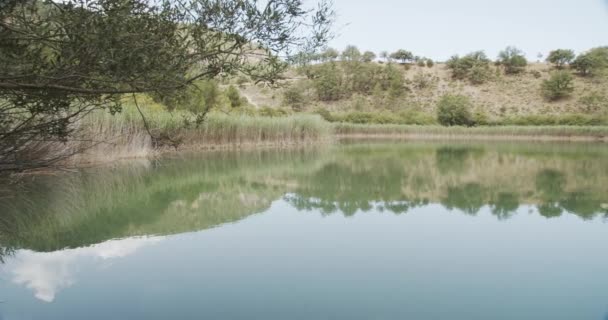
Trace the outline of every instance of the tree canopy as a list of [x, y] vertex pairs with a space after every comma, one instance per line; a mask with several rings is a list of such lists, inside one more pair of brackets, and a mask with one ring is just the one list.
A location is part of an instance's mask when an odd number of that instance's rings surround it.
[[573, 50], [567, 49], [559, 49], [551, 51], [547, 57], [546, 61], [551, 63], [555, 65], [556, 68], [561, 69], [573, 61], [575, 57], [575, 54]]
[[401, 63], [406, 63], [413, 60], [414, 59], [414, 55], [409, 51], [402, 49], [401, 49], [391, 54], [390, 55], [391, 60], [392, 59], [401, 61]]
[[262, 4], [255, 0], [68, 0], [61, 1], [42, 0], [3, 0], [0, 5], [0, 170], [9, 170], [20, 167], [18, 154], [38, 140], [66, 140], [72, 131], [73, 123], [97, 108], [118, 112], [121, 108], [120, 99], [123, 95], [146, 92], [167, 95], [186, 88], [199, 79], [210, 79], [219, 75], [242, 73], [257, 81], [274, 82], [286, 67], [285, 58], [303, 52], [313, 52], [329, 39], [333, 15], [329, 2], [318, 2], [316, 8], [306, 8], [300, 0], [269, 0]]
[[527, 61], [522, 51], [517, 48], [512, 46], [509, 46], [499, 53], [498, 58], [498, 63], [504, 67], [506, 74], [516, 74], [520, 73], [524, 71], [527, 65]]

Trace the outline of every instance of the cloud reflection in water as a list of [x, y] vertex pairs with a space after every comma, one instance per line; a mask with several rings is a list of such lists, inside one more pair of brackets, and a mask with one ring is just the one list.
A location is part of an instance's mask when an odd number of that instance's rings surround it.
[[86, 260], [93, 261], [100, 260], [104, 261], [129, 256], [141, 248], [160, 242], [165, 237], [134, 237], [117, 240], [112, 240], [86, 247], [50, 252], [36, 252], [28, 250], [21, 250], [16, 252], [14, 258], [7, 262], [4, 272], [8, 273], [14, 283], [24, 286], [34, 291], [35, 298], [47, 302], [52, 302], [58, 292], [73, 285], [76, 281], [76, 274], [79, 264]]

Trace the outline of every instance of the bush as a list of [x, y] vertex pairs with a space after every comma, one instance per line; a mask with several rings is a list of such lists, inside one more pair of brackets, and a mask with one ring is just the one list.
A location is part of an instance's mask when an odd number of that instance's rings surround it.
[[483, 51], [478, 51], [469, 54], [463, 57], [454, 56], [449, 59], [446, 64], [449, 69], [451, 69], [453, 78], [461, 80], [466, 79], [470, 80], [473, 84], [479, 84], [487, 81], [490, 77], [490, 60], [488, 59]]
[[562, 115], [537, 115], [515, 116], [503, 119], [499, 124], [504, 125], [537, 126], [558, 125], [581, 126], [593, 126], [606, 124], [606, 120], [600, 117], [581, 114], [566, 114]]
[[230, 85], [225, 92], [225, 96], [227, 97], [230, 102], [230, 106], [233, 108], [237, 108], [245, 104], [243, 99], [242, 99], [238, 90], [237, 88], [232, 85]]
[[550, 100], [557, 100], [568, 97], [574, 90], [573, 82], [573, 78], [571, 74], [567, 71], [558, 71], [553, 73], [549, 79], [543, 81], [541, 86], [542, 92], [545, 97]]
[[437, 120], [441, 125], [448, 126], [471, 126], [475, 124], [470, 110], [471, 108], [471, 103], [468, 97], [461, 95], [444, 95], [440, 100], [437, 107]]
[[284, 103], [288, 106], [290, 106], [293, 110], [298, 111], [302, 110], [304, 105], [305, 99], [301, 89], [301, 88], [293, 85], [286, 88], [283, 94]]
[[409, 110], [404, 111], [400, 111], [397, 115], [399, 119], [399, 124], [422, 125], [430, 125], [437, 124], [436, 119], [431, 115], [427, 113], [417, 111]]
[[594, 48], [585, 53], [581, 54], [576, 58], [572, 64], [572, 67], [578, 71], [578, 73], [584, 76], [593, 75], [599, 75], [608, 68], [608, 47], [597, 47], [599, 48]]
[[433, 87], [435, 84], [436, 79], [430, 74], [421, 71], [415, 75], [414, 76], [412, 80], [413, 84], [414, 87], [418, 89], [424, 89]]
[[365, 51], [362, 56], [362, 61], [367, 63], [371, 62], [376, 59], [376, 54], [370, 51]]
[[550, 52], [546, 60], [546, 61], [551, 63], [555, 65], [556, 68], [561, 69], [572, 62], [575, 58], [575, 54], [573, 50], [567, 49], [558, 49]]
[[402, 96], [405, 92], [405, 81], [402, 73], [391, 65], [388, 65], [384, 70], [384, 76], [383, 87], [389, 92], [389, 97], [394, 99]]
[[429, 58], [428, 60], [427, 58], [426, 65], [429, 69], [430, 68], [434, 66], [434, 62], [433, 60]]
[[333, 101], [341, 99], [341, 89], [340, 85], [342, 82], [342, 72], [338, 68], [336, 63], [332, 62], [318, 66], [315, 76], [313, 80], [313, 84], [316, 90], [319, 100], [324, 101]]
[[371, 112], [367, 112], [353, 111], [355, 112], [350, 112], [346, 114], [343, 118], [343, 122], [353, 123], [358, 124], [386, 124], [398, 122], [394, 118], [388, 115], [383, 113]]
[[259, 108], [258, 114], [261, 116], [270, 117], [279, 117], [288, 116], [289, 114], [288, 110], [282, 109], [273, 108], [266, 106]]
[[522, 51], [514, 47], [509, 46], [504, 50], [499, 53], [498, 59], [498, 63], [504, 67], [506, 74], [516, 74], [520, 73], [524, 71], [527, 65], [527, 61], [522, 52]]
[[329, 110], [322, 108], [318, 108], [320, 109], [315, 110], [314, 114], [315, 113], [319, 115], [326, 121], [330, 122], [334, 122], [335, 120], [335, 118], [334, 118]]
[[491, 70], [490, 70], [489, 66], [477, 65], [475, 65], [470, 69], [467, 77], [472, 84], [476, 84], [477, 85], [482, 84], [486, 82], [492, 78]]
[[205, 111], [218, 106], [220, 99], [221, 92], [216, 81], [212, 80], [198, 80], [193, 83], [193, 86], [189, 86], [170, 95], [163, 95], [163, 96], [156, 94], [152, 96], [155, 102], [164, 104], [170, 110], [187, 110], [196, 113], [205, 112]]
[[474, 112], [472, 118], [475, 125], [488, 125], [492, 124], [488, 116], [485, 112], [481, 110], [478, 110]]

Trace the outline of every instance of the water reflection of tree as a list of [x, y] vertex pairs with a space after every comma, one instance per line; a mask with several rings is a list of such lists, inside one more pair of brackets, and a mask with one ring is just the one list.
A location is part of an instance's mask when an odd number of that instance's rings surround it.
[[346, 217], [354, 216], [359, 211], [364, 212], [368, 212], [374, 209], [380, 212], [389, 212], [397, 215], [406, 213], [410, 210], [424, 205], [428, 205], [428, 201], [424, 200], [412, 201], [389, 201], [385, 202], [367, 201], [360, 200], [356, 201], [339, 200], [335, 201], [322, 200], [318, 198], [313, 198], [298, 194], [289, 194], [284, 197], [284, 200], [300, 211], [319, 211], [324, 215], [328, 215], [340, 213]]
[[436, 166], [439, 172], [443, 174], [452, 173], [460, 173], [466, 170], [467, 166], [467, 161], [471, 152], [471, 149], [466, 147], [458, 147], [449, 146], [438, 148], [436, 152]]
[[459, 209], [468, 214], [475, 215], [485, 203], [485, 190], [479, 183], [468, 183], [461, 186], [448, 187], [447, 193], [447, 197], [442, 200], [442, 204], [449, 209]]
[[[473, 215], [486, 205], [498, 219], [509, 219], [522, 203], [537, 206], [539, 214], [548, 218], [568, 212], [589, 219], [602, 215], [608, 216], [608, 197], [601, 181], [606, 179], [607, 162], [600, 156], [577, 151], [575, 159], [556, 153], [543, 153], [542, 147], [534, 146], [533, 152], [523, 153], [518, 149], [498, 151], [491, 148], [485, 151], [481, 147], [396, 144], [366, 146], [346, 146], [326, 154], [277, 152], [231, 155], [216, 154], [162, 165], [156, 168], [142, 168], [102, 170], [62, 177], [35, 178], [37, 187], [8, 201], [0, 201], [0, 244], [43, 251], [90, 244], [114, 238], [145, 234], [169, 234], [203, 229], [238, 220], [267, 208], [271, 202], [286, 194], [296, 195], [285, 199], [300, 210], [313, 210], [326, 215], [339, 213], [350, 216], [358, 212], [383, 211], [401, 214], [432, 202]], [[2, 238], [3, 230], [9, 237]], [[581, 168], [587, 173], [581, 176]]]
[[539, 172], [536, 177], [536, 188], [540, 194], [542, 203], [538, 207], [539, 213], [548, 218], [557, 217], [562, 215], [563, 211], [567, 211], [575, 214], [584, 219], [593, 219], [599, 214], [606, 213], [606, 209], [602, 209], [602, 201], [593, 195], [593, 190], [579, 190], [568, 192], [564, 190], [567, 183], [566, 175], [558, 170], [550, 169], [544, 169]]
[[520, 206], [519, 202], [518, 195], [512, 192], [499, 192], [495, 200], [490, 203], [492, 212], [495, 215], [501, 220], [505, 220], [511, 217], [515, 212], [518, 208]]

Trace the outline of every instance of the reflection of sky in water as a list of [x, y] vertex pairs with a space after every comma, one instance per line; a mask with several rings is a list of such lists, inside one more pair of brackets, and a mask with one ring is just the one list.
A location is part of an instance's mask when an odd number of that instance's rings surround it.
[[82, 263], [82, 259], [100, 260], [104, 261], [124, 257], [132, 254], [142, 247], [162, 241], [163, 237], [135, 237], [125, 239], [108, 241], [87, 247], [51, 252], [35, 252], [28, 250], [21, 250], [16, 253], [14, 258], [9, 260], [3, 268], [3, 273], [8, 273], [13, 282], [33, 290], [36, 298], [46, 302], [52, 302], [58, 292], [73, 285], [76, 281], [75, 275], [78, 271], [78, 264]]
[[[548, 219], [539, 215], [529, 206], [521, 206], [510, 220], [498, 220], [489, 206], [483, 206], [476, 217], [453, 212], [438, 204], [421, 205], [399, 215], [379, 210], [380, 205], [398, 207], [405, 203], [373, 203], [368, 212], [357, 210], [350, 218], [341, 214], [325, 215], [315, 209], [297, 209], [288, 200], [291, 194], [276, 202], [262, 214], [207, 230], [164, 237], [130, 238], [110, 241], [88, 247], [48, 253], [20, 251], [7, 263], [5, 271], [13, 287], [5, 297], [0, 286], [0, 298], [7, 298], [5, 318], [9, 320], [26, 318], [37, 319], [269, 319], [443, 319], [542, 320], [603, 319], [606, 309], [608, 278], [602, 276], [608, 265], [608, 260], [604, 254], [608, 237], [605, 223], [598, 219], [585, 220], [569, 215]], [[23, 288], [33, 291], [37, 300]]]

